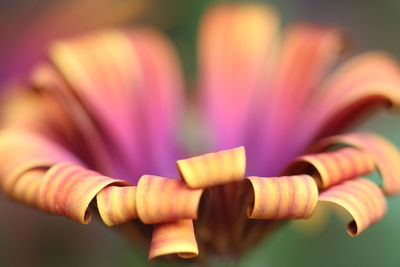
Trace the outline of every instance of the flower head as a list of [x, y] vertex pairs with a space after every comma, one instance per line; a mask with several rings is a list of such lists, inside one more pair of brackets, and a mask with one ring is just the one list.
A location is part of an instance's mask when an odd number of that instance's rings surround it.
[[[49, 58], [34, 69], [28, 83], [11, 90], [3, 109], [3, 129], [0, 135], [0, 186], [9, 197], [48, 212], [66, 216], [82, 223], [90, 223], [91, 210], [97, 211], [106, 225], [134, 224], [140, 237], [151, 235], [149, 258], [175, 254], [182, 258], [193, 257], [203, 259], [212, 254], [238, 256], [268, 233], [288, 220], [311, 217], [319, 202], [335, 203], [348, 211], [353, 218], [346, 231], [354, 237], [380, 219], [386, 211], [385, 196], [400, 193], [399, 165], [400, 155], [396, 148], [382, 137], [369, 133], [343, 133], [348, 128], [374, 108], [386, 105], [394, 108], [400, 104], [400, 79], [398, 66], [389, 56], [379, 52], [370, 52], [356, 56], [327, 75], [344, 50], [347, 41], [339, 30], [298, 23], [281, 34], [277, 15], [273, 9], [255, 4], [237, 5], [224, 4], [212, 8], [202, 20], [199, 38], [199, 84], [197, 101], [193, 105], [199, 122], [195, 129], [202, 141], [182, 137], [182, 121], [195, 120], [194, 115], [188, 112], [181, 71], [173, 47], [163, 35], [151, 29], [118, 30], [112, 29], [54, 43], [49, 52]], [[379, 168], [383, 183], [381, 187], [363, 177], [372, 172]], [[186, 142], [200, 142], [198, 151], [189, 150]], [[153, 225], [151, 232], [145, 225]]]

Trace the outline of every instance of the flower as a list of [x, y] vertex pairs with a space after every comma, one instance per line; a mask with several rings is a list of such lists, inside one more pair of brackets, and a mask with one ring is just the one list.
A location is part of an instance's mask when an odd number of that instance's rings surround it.
[[[0, 134], [0, 162], [1, 186], [5, 194], [16, 200], [48, 212], [65, 216], [84, 224], [90, 223], [92, 211], [98, 212], [103, 222], [109, 226], [121, 224], [134, 227], [136, 239], [150, 239], [149, 260], [168, 255], [205, 260], [213, 255], [236, 257], [289, 219], [310, 218], [320, 202], [327, 202], [342, 206], [353, 218], [346, 230], [354, 237], [380, 219], [386, 211], [385, 196], [400, 193], [399, 167], [400, 154], [390, 142], [373, 133], [343, 132], [374, 108], [382, 106], [397, 107], [400, 102], [400, 78], [397, 63], [383, 52], [369, 52], [357, 56], [337, 68], [324, 80], [328, 72], [344, 51], [347, 39], [336, 29], [296, 23], [279, 38], [278, 17], [272, 8], [253, 4], [222, 4], [211, 9], [202, 20], [199, 39], [199, 102], [185, 107], [182, 76], [174, 50], [168, 40], [156, 31], [148, 28], [129, 30], [112, 29], [54, 43], [49, 52], [49, 58], [35, 68], [28, 82], [12, 89], [3, 106], [3, 129]], [[362, 177], [378, 168], [382, 179], [382, 187]], [[182, 121], [191, 121], [191, 129], [184, 129]], [[197, 133], [183, 138], [188, 132]]]

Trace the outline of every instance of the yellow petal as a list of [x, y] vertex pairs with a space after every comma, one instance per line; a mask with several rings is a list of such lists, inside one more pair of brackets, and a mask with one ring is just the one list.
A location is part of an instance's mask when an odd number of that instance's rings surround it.
[[96, 197], [97, 201], [97, 205], [99, 213], [104, 223], [108, 226], [112, 226], [118, 224], [124, 223], [134, 219], [138, 218], [136, 206], [136, 192], [137, 188], [134, 186], [123, 186], [125, 187], [111, 185], [106, 187], [98, 193]]
[[299, 157], [290, 164], [285, 173], [289, 174], [306, 173], [311, 175], [315, 178], [320, 188], [327, 188], [331, 186], [342, 182], [346, 180], [359, 177], [373, 172], [375, 168], [375, 164], [373, 158], [365, 151], [354, 148], [347, 147], [333, 151], [307, 155]]
[[136, 197], [137, 212], [141, 221], [147, 224], [154, 224], [174, 221], [184, 219], [193, 219], [197, 218], [197, 212], [201, 195], [204, 190], [198, 189], [190, 189], [183, 181], [174, 179], [148, 175], [144, 175], [140, 179], [137, 186]]
[[186, 219], [188, 220], [181, 220], [173, 222], [154, 225], [154, 229], [149, 252], [149, 260], [152, 260], [158, 257], [176, 253], [179, 257], [183, 258], [187, 258], [196, 257], [199, 253], [194, 233], [193, 224], [192, 220]]
[[353, 146], [367, 153], [369, 153], [380, 173], [383, 183], [383, 189], [386, 194], [392, 195], [400, 193], [400, 180], [399, 176], [400, 170], [400, 154], [395, 146], [384, 138], [378, 135], [369, 133], [351, 133], [348, 134], [333, 136], [322, 140], [314, 146], [313, 151], [320, 151], [325, 149], [330, 146], [337, 144], [344, 144]]
[[255, 219], [278, 219], [301, 218], [307, 218], [311, 216], [317, 204], [318, 196], [318, 191], [317, 186], [313, 178], [307, 175], [300, 175], [298, 176], [289, 176], [269, 178], [257, 177], [249, 177], [248, 179], [251, 184], [254, 196], [254, 200], [250, 205], [248, 209], [248, 217]]
[[246, 160], [245, 150], [244, 147], [239, 147], [233, 149], [216, 152], [177, 161], [177, 165], [182, 178], [190, 188], [204, 188], [231, 182], [241, 181], [245, 176]]

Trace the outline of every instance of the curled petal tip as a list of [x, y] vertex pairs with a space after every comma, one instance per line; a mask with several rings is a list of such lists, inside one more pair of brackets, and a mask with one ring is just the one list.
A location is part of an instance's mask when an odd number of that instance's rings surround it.
[[121, 180], [117, 180], [103, 176], [93, 171], [88, 170], [76, 164], [66, 163], [61, 163], [53, 166], [40, 181], [40, 185], [38, 191], [38, 204], [40, 209], [53, 213], [66, 216], [81, 223], [86, 224], [90, 222], [91, 218], [91, 214], [88, 209], [90, 203], [102, 189], [108, 185], [115, 183], [125, 183]]
[[231, 182], [236, 182], [245, 178], [246, 159], [245, 150], [243, 146], [236, 148], [207, 154], [177, 161], [177, 165], [182, 178], [190, 188], [204, 188]]
[[248, 208], [248, 217], [254, 219], [280, 219], [303, 218], [307, 218], [312, 215], [317, 204], [318, 196], [318, 191], [317, 186], [313, 178], [307, 175], [301, 175], [297, 176], [289, 176], [269, 178], [257, 177], [249, 177], [248, 180], [250, 182], [254, 199], [250, 204]]
[[184, 182], [180, 180], [161, 177], [148, 175], [145, 175], [141, 177], [137, 186], [136, 197], [137, 212], [141, 221], [147, 224], [155, 224], [169, 222], [184, 219], [193, 219], [197, 218], [197, 212], [201, 195], [204, 190], [198, 189], [190, 189]]
[[299, 157], [293, 162], [289, 166], [285, 172], [289, 174], [304, 173], [311, 175], [315, 178], [319, 188], [327, 188], [333, 185], [338, 184], [346, 180], [359, 177], [370, 173], [375, 170], [375, 164], [373, 158], [366, 152], [355, 148], [347, 147], [334, 151], [315, 154], [311, 154]]
[[136, 205], [136, 186], [123, 186], [123, 187], [111, 185], [106, 187], [98, 193], [96, 197], [97, 201], [97, 205], [99, 213], [104, 223], [108, 226], [112, 226], [130, 221], [131, 220], [138, 218], [137, 210]]
[[400, 193], [400, 179], [398, 175], [400, 172], [400, 153], [394, 145], [383, 137], [376, 134], [366, 133], [359, 132], [333, 136], [323, 139], [314, 146], [313, 151], [320, 151], [336, 144], [343, 144], [352, 146], [368, 154], [373, 161], [375, 166], [379, 171], [382, 181], [382, 186], [385, 193], [389, 195], [395, 195]]
[[386, 211], [386, 203], [384, 195], [377, 185], [370, 181], [363, 178], [360, 178], [348, 181], [332, 187], [321, 193], [319, 197], [319, 201], [329, 202], [340, 206], [346, 210], [354, 219], [347, 225], [347, 231], [350, 236], [356, 236], [358, 235], [372, 224], [376, 222], [383, 217]]
[[150, 246], [149, 255], [148, 257], [150, 261], [158, 257], [172, 254], [176, 254], [182, 258], [192, 258], [198, 256], [199, 253], [197, 243], [195, 238], [193, 224], [192, 220], [180, 220], [174, 222], [159, 224], [154, 225], [153, 235]]

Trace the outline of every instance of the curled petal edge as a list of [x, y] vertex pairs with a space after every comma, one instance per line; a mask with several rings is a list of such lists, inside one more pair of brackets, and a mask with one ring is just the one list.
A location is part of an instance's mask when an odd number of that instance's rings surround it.
[[360, 150], [370, 155], [374, 162], [376, 167], [379, 171], [382, 179], [382, 188], [386, 195], [395, 195], [400, 193], [400, 179], [398, 175], [400, 172], [400, 153], [394, 145], [384, 138], [375, 134], [359, 132], [360, 133], [352, 133], [334, 136], [326, 138], [314, 145], [311, 151], [321, 151], [338, 144], [342, 144], [355, 147]]
[[375, 170], [375, 164], [373, 159], [368, 152], [352, 147], [346, 147], [331, 151], [305, 155], [297, 158], [288, 166], [284, 173], [288, 174], [307, 173], [313, 176], [317, 183], [319, 188], [324, 189], [343, 182], [344, 181], [368, 174]]
[[[82, 223], [90, 223], [89, 203], [96, 197], [98, 210], [102, 219], [106, 225], [110, 226], [122, 223], [138, 218], [144, 223], [155, 225], [149, 255], [150, 260], [173, 253], [182, 258], [195, 257], [199, 254], [193, 228], [193, 220], [196, 219], [201, 197], [206, 188], [194, 189], [187, 184], [185, 177], [181, 180], [148, 175], [142, 176], [136, 187], [122, 181], [103, 176], [93, 171], [88, 170], [76, 163], [62, 162], [45, 169], [39, 166], [22, 174], [12, 190], [18, 196], [20, 201], [30, 204], [48, 212], [63, 215]], [[247, 208], [249, 219], [274, 219], [307, 218], [313, 214], [318, 201], [327, 201], [340, 205], [350, 212], [354, 219], [348, 228], [349, 234], [355, 236], [383, 216], [386, 209], [383, 195], [375, 184], [364, 179], [357, 179], [343, 182], [324, 191], [318, 196], [318, 188], [314, 177], [307, 175], [296, 175], [270, 178], [254, 177], [244, 178], [245, 169], [244, 148], [240, 147], [232, 150], [206, 154], [195, 159], [202, 166], [211, 166], [210, 174], [223, 173], [222, 182], [216, 184], [217, 176], [206, 187], [225, 183], [240, 182], [251, 186], [252, 199]], [[349, 187], [360, 199], [349, 200], [341, 195]], [[227, 171], [228, 163], [232, 164], [238, 162], [242, 168]], [[373, 195], [374, 199], [367, 199], [369, 194]], [[363, 151], [353, 152], [360, 156]]]
[[357, 236], [368, 227], [383, 217], [386, 211], [386, 203], [384, 195], [379, 187], [369, 180], [362, 178], [347, 181], [342, 184], [334, 186], [321, 193], [319, 197], [319, 201], [332, 203], [338, 205], [346, 210], [354, 219], [348, 223], [347, 232], [350, 236]]

